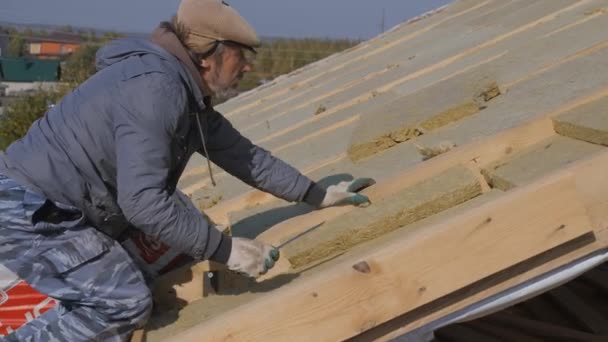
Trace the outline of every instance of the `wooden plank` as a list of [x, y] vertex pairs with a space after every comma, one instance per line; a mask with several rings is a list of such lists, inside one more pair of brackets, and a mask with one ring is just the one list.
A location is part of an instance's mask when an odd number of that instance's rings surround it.
[[466, 297], [439, 306], [430, 311], [414, 315], [405, 314], [365, 334], [366, 340], [388, 341], [456, 311], [536, 277], [581, 258], [601, 250], [608, 250], [608, 231], [606, 223], [608, 222], [608, 179], [605, 175], [605, 170], [608, 163], [608, 153], [603, 153], [572, 165], [557, 172], [570, 174], [575, 177], [576, 187], [580, 197], [585, 206], [593, 227], [595, 241], [577, 243], [574, 249], [558, 249], [554, 252], [550, 253], [526, 269], [507, 273], [502, 281], [469, 293]]
[[208, 293], [208, 287], [203, 286], [207, 272], [226, 270], [224, 265], [210, 261], [205, 261], [197, 264], [184, 266], [161, 276], [155, 280], [153, 288], [153, 293], [156, 304], [162, 307], [175, 307], [177, 302], [186, 304], [205, 297]]
[[472, 287], [463, 295], [449, 300], [443, 303], [439, 303], [419, 312], [406, 313], [386, 323], [359, 335], [354, 341], [391, 341], [395, 338], [416, 329], [424, 326], [447, 315], [463, 309], [480, 301], [537, 277], [578, 259], [583, 258], [607, 246], [598, 241], [589, 241], [581, 240], [581, 243], [567, 244], [548, 253], [543, 253], [542, 257], [537, 258], [533, 261], [528, 261], [513, 269], [503, 273], [502, 277], [489, 284], [480, 284]]
[[145, 333], [144, 329], [139, 329], [135, 331], [134, 331], [131, 337], [130, 342], [145, 342]]
[[313, 274], [305, 281], [295, 281], [256, 300], [203, 323], [175, 337], [175, 341], [197, 341], [202, 335], [211, 340], [283, 340], [287, 337], [304, 337], [308, 340], [337, 340], [349, 338], [401, 314], [412, 310], [488, 277], [513, 265], [527, 260], [545, 251], [582, 236], [590, 231], [590, 224], [570, 173], [561, 172], [536, 183], [514, 191], [496, 200], [461, 214], [448, 222], [439, 223], [420, 230], [403, 241], [393, 241], [384, 248], [369, 253], [359, 258], [348, 258], [332, 268]]
[[585, 160], [576, 168], [570, 167], [576, 174], [576, 183], [577, 189], [586, 208], [594, 228], [598, 235], [598, 239], [601, 239], [608, 247], [608, 198], [606, 192], [608, 189], [608, 178], [605, 171], [608, 165], [608, 153], [602, 153], [599, 156]]

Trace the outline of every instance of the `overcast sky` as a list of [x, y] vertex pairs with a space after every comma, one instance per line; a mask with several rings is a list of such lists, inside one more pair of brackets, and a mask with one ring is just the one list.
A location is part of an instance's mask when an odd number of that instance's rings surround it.
[[[227, 2], [241, 13], [252, 25], [261, 36], [301, 37], [317, 37], [367, 39], [380, 33], [384, 9], [384, 27], [388, 29], [410, 18], [450, 2], [450, 0], [233, 0]], [[180, 0], [16, 0], [0, 0], [0, 21], [19, 23], [62, 25], [107, 29], [123, 32], [149, 33], [160, 21], [170, 18], [176, 11]]]

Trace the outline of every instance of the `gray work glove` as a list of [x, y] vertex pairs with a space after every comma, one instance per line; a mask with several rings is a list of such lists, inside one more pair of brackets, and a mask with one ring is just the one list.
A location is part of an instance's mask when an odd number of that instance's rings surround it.
[[226, 266], [231, 270], [250, 277], [257, 277], [264, 274], [274, 266], [280, 255], [279, 250], [272, 246], [259, 241], [237, 237], [232, 238], [232, 249]]
[[352, 181], [343, 181], [336, 185], [329, 186], [327, 189], [326, 194], [319, 208], [324, 208], [332, 206], [352, 205], [359, 206], [368, 205], [371, 203], [368, 197], [358, 192], [376, 183], [372, 178], [359, 178]]

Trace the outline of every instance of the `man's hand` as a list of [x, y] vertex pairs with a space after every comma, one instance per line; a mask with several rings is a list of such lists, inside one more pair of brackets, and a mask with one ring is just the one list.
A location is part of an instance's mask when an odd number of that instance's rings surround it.
[[376, 183], [372, 178], [359, 178], [352, 181], [345, 181], [335, 185], [329, 186], [327, 190], [326, 195], [319, 208], [324, 208], [332, 206], [353, 205], [358, 206], [367, 205], [371, 203], [368, 197], [358, 193], [360, 191]]
[[226, 265], [230, 270], [243, 274], [250, 277], [257, 277], [264, 274], [273, 267], [275, 263], [279, 258], [279, 250], [272, 246], [259, 241], [236, 237], [232, 239], [232, 250], [228, 261]]

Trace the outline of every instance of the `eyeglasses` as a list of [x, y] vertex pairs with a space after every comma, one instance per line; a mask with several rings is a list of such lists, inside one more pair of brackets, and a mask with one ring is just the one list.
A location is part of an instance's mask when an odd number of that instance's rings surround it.
[[255, 63], [257, 57], [257, 53], [254, 51], [250, 50], [246, 48], [241, 48], [244, 60], [249, 64], [252, 65]]
[[231, 46], [238, 49], [239, 51], [240, 56], [244, 62], [245, 61], [248, 64], [252, 65], [255, 61], [257, 56], [257, 52], [252, 48], [243, 44], [237, 43], [239, 42], [229, 41], [222, 41], [221, 43], [228, 46]]
[[248, 49], [245, 49], [241, 48], [242, 54], [243, 52], [243, 57], [245, 61], [248, 64], [253, 65], [258, 55], [255, 51], [252, 51]]

